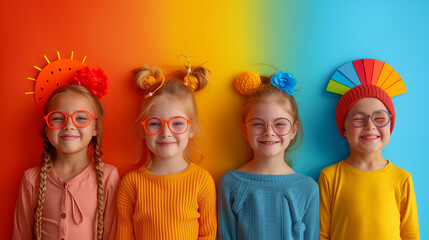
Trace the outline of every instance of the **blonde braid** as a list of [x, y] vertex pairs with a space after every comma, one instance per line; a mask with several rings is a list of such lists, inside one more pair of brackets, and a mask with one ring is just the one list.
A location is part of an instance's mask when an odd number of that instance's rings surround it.
[[94, 158], [96, 164], [95, 165], [97, 172], [97, 178], [98, 182], [97, 189], [98, 215], [97, 226], [97, 238], [98, 240], [102, 240], [103, 239], [104, 223], [104, 205], [103, 198], [104, 200], [103, 194], [104, 196], [103, 179], [104, 175], [103, 168], [103, 163], [101, 158], [102, 154], [101, 147], [101, 136], [96, 136], [95, 138], [94, 149], [94, 154], [93, 158]]
[[44, 151], [42, 155], [42, 160], [41, 165], [39, 185], [38, 196], [38, 202], [36, 208], [36, 217], [34, 225], [35, 235], [37, 240], [42, 240], [42, 214], [44, 205], [46, 188], [47, 188], [47, 175], [52, 166], [52, 159], [51, 159], [53, 151], [53, 147], [47, 139], [45, 139], [44, 144]]

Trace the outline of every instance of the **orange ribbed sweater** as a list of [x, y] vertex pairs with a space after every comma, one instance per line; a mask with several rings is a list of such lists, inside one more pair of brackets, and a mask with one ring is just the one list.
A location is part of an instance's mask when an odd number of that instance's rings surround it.
[[211, 239], [215, 239], [217, 226], [216, 215], [216, 192], [213, 178], [207, 171], [192, 163], [189, 166], [185, 171], [176, 174], [164, 175], [156, 175], [151, 173], [144, 167], [128, 173], [121, 181], [119, 189], [117, 202], [118, 206], [118, 213], [116, 239], [120, 240], [125, 239], [148, 239], [152, 240], [161, 239], [171, 240], [178, 239], [182, 240]]

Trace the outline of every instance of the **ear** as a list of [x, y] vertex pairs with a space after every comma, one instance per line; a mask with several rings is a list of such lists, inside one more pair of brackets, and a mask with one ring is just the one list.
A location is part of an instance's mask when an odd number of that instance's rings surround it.
[[291, 140], [294, 139], [298, 131], [300, 124], [299, 120], [298, 122], [297, 120], [293, 125], [290, 133], [291, 139]]
[[240, 125], [241, 129], [242, 132], [244, 137], [247, 139], [248, 136], [246, 126], [244, 122], [243, 121]]
[[92, 134], [92, 136], [97, 136], [98, 132], [98, 131], [95, 127]]
[[189, 133], [189, 138], [193, 138], [195, 136], [195, 132], [193, 128], [191, 128], [187, 131], [191, 131]]
[[193, 123], [190, 123], [189, 127], [187, 131], [189, 131], [189, 137], [190, 139], [194, 137], [195, 135], [195, 131]]

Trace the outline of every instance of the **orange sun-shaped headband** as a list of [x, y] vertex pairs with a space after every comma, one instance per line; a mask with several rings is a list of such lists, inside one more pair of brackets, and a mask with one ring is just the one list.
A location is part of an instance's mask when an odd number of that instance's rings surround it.
[[95, 95], [100, 98], [105, 95], [107, 90], [108, 80], [101, 69], [95, 68], [91, 71], [84, 63], [86, 59], [86, 55], [81, 62], [73, 59], [74, 52], [72, 51], [70, 59], [61, 59], [60, 53], [57, 52], [58, 59], [51, 62], [46, 56], [44, 56], [48, 64], [43, 69], [34, 65], [36, 69], [40, 71], [36, 79], [29, 77], [27, 79], [35, 81], [34, 92], [27, 92], [24, 94], [34, 94], [36, 104], [42, 113], [46, 103], [53, 92], [60, 88], [73, 85], [81, 85], [85, 87]]

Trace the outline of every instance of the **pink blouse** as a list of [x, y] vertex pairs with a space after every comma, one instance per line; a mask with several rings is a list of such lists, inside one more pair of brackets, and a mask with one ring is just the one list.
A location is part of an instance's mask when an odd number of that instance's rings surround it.
[[[53, 168], [49, 171], [47, 179], [47, 186], [45, 194], [45, 200], [42, 217], [42, 229], [43, 239], [62, 239], [67, 240], [80, 239], [95, 239], [97, 226], [97, 173], [93, 163], [78, 175], [71, 179], [66, 181], [57, 176]], [[14, 240], [23, 239], [32, 239], [34, 231], [35, 211], [37, 204], [39, 176], [40, 172], [40, 167], [36, 167], [25, 171], [21, 184], [18, 199], [15, 207], [13, 237]], [[104, 233], [103, 240], [114, 239], [116, 230], [116, 196], [119, 180], [119, 176], [116, 167], [104, 163], [103, 169], [104, 173], [103, 185], [104, 189]]]

